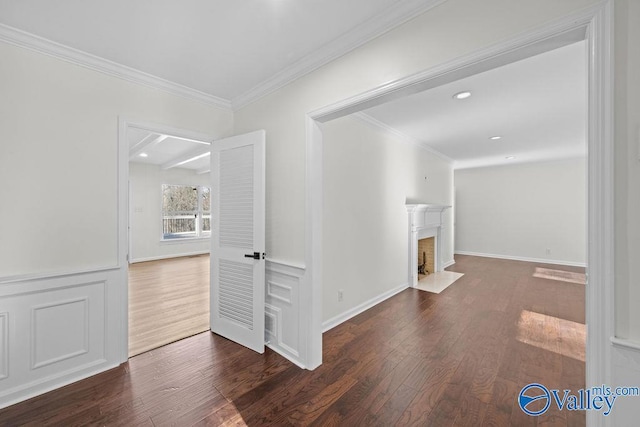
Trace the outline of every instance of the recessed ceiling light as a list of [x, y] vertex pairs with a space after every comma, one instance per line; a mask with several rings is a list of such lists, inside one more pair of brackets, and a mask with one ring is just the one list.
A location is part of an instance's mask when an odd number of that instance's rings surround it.
[[144, 158], [148, 157], [148, 154], [146, 153], [141, 153], [140, 152], [139, 157], [143, 157]]
[[498, 140], [502, 138], [501, 136], [492, 136], [488, 139], [493, 140]]
[[453, 96], [454, 99], [459, 99], [457, 100], [465, 99], [471, 96], [471, 92], [467, 91], [463, 91], [455, 94]]
[[505, 159], [510, 160], [516, 159], [516, 156], [509, 156], [505, 157]]

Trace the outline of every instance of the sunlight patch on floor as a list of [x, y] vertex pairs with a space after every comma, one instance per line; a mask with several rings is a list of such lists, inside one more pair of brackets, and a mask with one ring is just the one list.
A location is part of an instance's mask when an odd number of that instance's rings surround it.
[[586, 275], [582, 273], [560, 270], [543, 268], [541, 267], [536, 267], [533, 276], [534, 277], [546, 279], [566, 282], [580, 284], [586, 284]]
[[526, 310], [522, 310], [518, 322], [518, 331], [516, 339], [521, 342], [585, 362], [586, 331], [586, 325], [579, 323], [547, 315]]

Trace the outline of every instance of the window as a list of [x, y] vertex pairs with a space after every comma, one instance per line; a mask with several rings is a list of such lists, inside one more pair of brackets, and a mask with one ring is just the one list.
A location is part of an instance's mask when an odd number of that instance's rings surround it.
[[209, 236], [211, 231], [211, 208], [210, 188], [202, 186], [164, 185], [162, 187], [162, 239], [167, 240], [191, 238], [200, 238]]

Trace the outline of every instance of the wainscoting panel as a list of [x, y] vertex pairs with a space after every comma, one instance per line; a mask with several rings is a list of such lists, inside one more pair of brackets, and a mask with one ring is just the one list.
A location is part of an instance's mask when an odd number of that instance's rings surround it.
[[0, 313], [0, 381], [8, 377], [8, 361], [9, 357], [8, 334], [8, 313]]
[[282, 322], [281, 317], [281, 310], [278, 308], [268, 304], [265, 304], [265, 341], [268, 343], [276, 343], [278, 339], [282, 334], [279, 330], [281, 326]]
[[119, 362], [121, 323], [117, 321], [121, 310], [119, 289], [125, 287], [118, 281], [122, 276], [117, 268], [98, 271], [45, 277], [0, 280], [0, 377], [0, 408], [59, 387], [116, 366]]
[[[612, 383], [607, 385], [614, 387], [640, 387], [640, 344], [636, 343], [631, 343], [625, 340], [617, 339], [612, 348]], [[615, 402], [615, 405], [609, 418], [614, 426], [624, 426], [637, 425], [638, 419], [640, 419], [640, 406], [638, 405], [640, 397], [631, 397], [618, 397]]]
[[284, 285], [274, 281], [269, 280], [267, 283], [267, 296], [274, 299], [279, 300], [284, 303], [292, 305], [292, 295], [293, 291], [291, 286]]
[[88, 352], [89, 331], [88, 308], [88, 297], [79, 299], [59, 302], [32, 308], [31, 331], [32, 342], [31, 347], [31, 370], [37, 369], [84, 354]]
[[303, 358], [301, 354], [303, 342], [300, 335], [303, 330], [303, 321], [301, 313], [300, 289], [305, 268], [267, 259], [266, 268], [265, 313], [265, 337], [268, 347], [300, 366], [304, 367]]

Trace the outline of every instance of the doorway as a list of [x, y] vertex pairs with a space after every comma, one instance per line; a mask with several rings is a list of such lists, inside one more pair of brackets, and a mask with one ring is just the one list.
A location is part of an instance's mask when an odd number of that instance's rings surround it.
[[211, 220], [210, 137], [191, 135], [158, 127], [129, 125], [126, 134], [129, 151], [129, 215], [128, 234], [129, 238], [128, 301], [128, 356], [131, 357], [181, 339], [209, 330], [210, 248]]
[[[306, 186], [307, 202], [307, 265], [312, 273], [310, 281], [310, 301], [322, 301], [323, 171], [322, 167], [323, 149], [323, 135], [320, 124], [400, 97], [444, 84], [567, 44], [586, 39], [589, 47], [589, 66], [588, 89], [589, 94], [588, 141], [588, 246], [589, 286], [587, 290], [586, 319], [589, 326], [586, 356], [587, 386], [606, 382], [610, 356], [608, 343], [613, 331], [612, 291], [608, 285], [612, 282], [613, 260], [613, 202], [611, 198], [613, 183], [612, 173], [611, 62], [609, 54], [610, 30], [610, 8], [604, 7], [532, 32], [514, 40], [445, 64], [440, 67], [374, 89], [370, 91], [311, 112], [307, 116], [307, 166]], [[317, 304], [309, 304], [311, 347], [311, 368], [321, 364], [322, 341], [322, 308]]]

